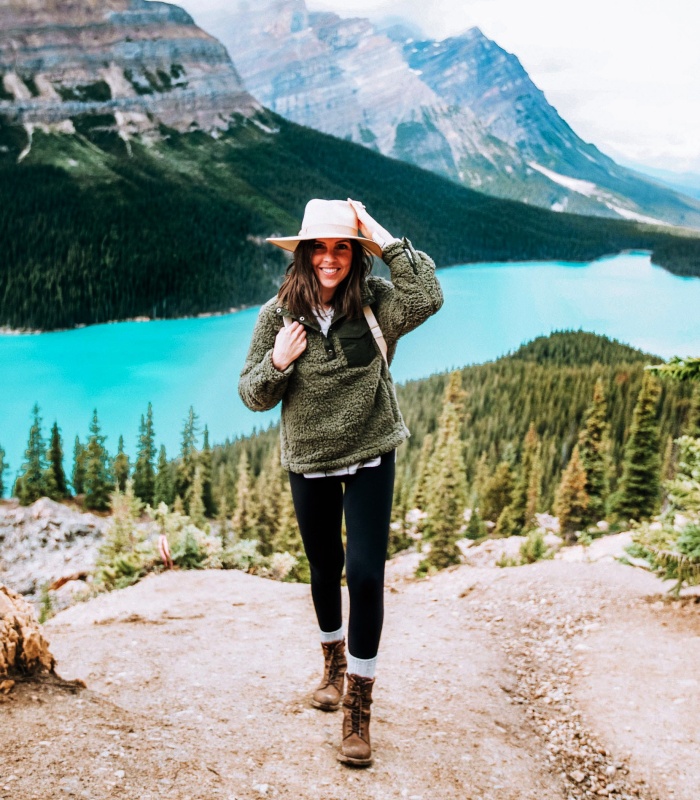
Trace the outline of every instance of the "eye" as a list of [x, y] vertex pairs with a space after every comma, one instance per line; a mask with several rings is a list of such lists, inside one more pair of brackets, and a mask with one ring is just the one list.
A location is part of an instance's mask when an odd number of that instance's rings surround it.
[[348, 244], [343, 242], [344, 243], [339, 243], [336, 247], [336, 249], [341, 250], [346, 250], [350, 249]]

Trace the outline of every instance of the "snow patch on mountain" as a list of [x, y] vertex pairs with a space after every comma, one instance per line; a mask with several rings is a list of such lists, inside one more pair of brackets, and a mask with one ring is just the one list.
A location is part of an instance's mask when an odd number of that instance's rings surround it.
[[632, 220], [648, 224], [661, 225], [665, 225], [669, 227], [673, 227], [668, 223], [656, 218], [641, 214], [632, 210], [613, 204], [615, 203], [606, 202], [606, 206], [625, 219]]
[[588, 181], [574, 178], [560, 174], [532, 161], [527, 164], [541, 173], [554, 182], [572, 191], [574, 191], [587, 197], [591, 197], [600, 198], [606, 194], [595, 183]]

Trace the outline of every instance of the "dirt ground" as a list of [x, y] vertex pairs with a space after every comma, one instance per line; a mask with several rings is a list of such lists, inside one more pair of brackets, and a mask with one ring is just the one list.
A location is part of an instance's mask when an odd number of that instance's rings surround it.
[[314, 710], [308, 702], [323, 667], [308, 586], [270, 581], [234, 571], [178, 572], [149, 577], [136, 586], [67, 609], [44, 626], [63, 678], [82, 678], [89, 688], [78, 691], [49, 683], [17, 685], [0, 705], [0, 797], [15, 800], [70, 798], [145, 800], [300, 798], [311, 800], [553, 800], [592, 797], [696, 800], [700, 783], [700, 675], [700, 605], [692, 598], [680, 603], [665, 602], [659, 580], [639, 570], [615, 563], [548, 561], [524, 567], [501, 569], [460, 566], [423, 581], [406, 580], [398, 564], [390, 564], [384, 630], [374, 697], [372, 728], [375, 763], [369, 770], [351, 770], [335, 760], [342, 715]]

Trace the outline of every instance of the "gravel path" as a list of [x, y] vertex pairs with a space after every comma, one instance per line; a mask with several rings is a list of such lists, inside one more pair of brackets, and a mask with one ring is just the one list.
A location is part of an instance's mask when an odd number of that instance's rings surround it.
[[342, 715], [319, 712], [307, 703], [323, 666], [307, 586], [273, 582], [233, 571], [171, 573], [147, 578], [138, 585], [66, 610], [45, 625], [62, 677], [83, 679], [89, 688], [75, 693], [50, 683], [18, 685], [0, 706], [0, 796], [17, 800], [72, 797], [153, 800], [195, 798], [321, 800], [399, 800], [565, 800], [592, 797], [697, 800], [700, 703], [695, 670], [700, 654], [700, 604], [669, 604], [659, 600], [661, 586], [653, 576], [617, 564], [556, 561], [509, 569], [458, 567], [422, 582], [404, 579], [399, 562], [390, 565], [385, 626], [371, 721], [376, 764], [364, 772], [347, 768], [335, 761]]

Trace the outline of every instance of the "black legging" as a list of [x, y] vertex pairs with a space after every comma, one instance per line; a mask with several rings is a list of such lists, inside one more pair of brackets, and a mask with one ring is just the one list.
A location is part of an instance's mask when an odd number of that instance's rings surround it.
[[[337, 631], [342, 625], [341, 593], [341, 574], [346, 560], [346, 577], [350, 600], [348, 635], [348, 650], [355, 658], [370, 659], [377, 655], [383, 620], [383, 584], [392, 504], [396, 454], [392, 451], [382, 456], [381, 464], [375, 467], [360, 468], [355, 475], [307, 478], [300, 474], [289, 473], [296, 515], [310, 568], [312, 597], [321, 631]], [[345, 512], [347, 553], [343, 552], [341, 528], [343, 510]]]

